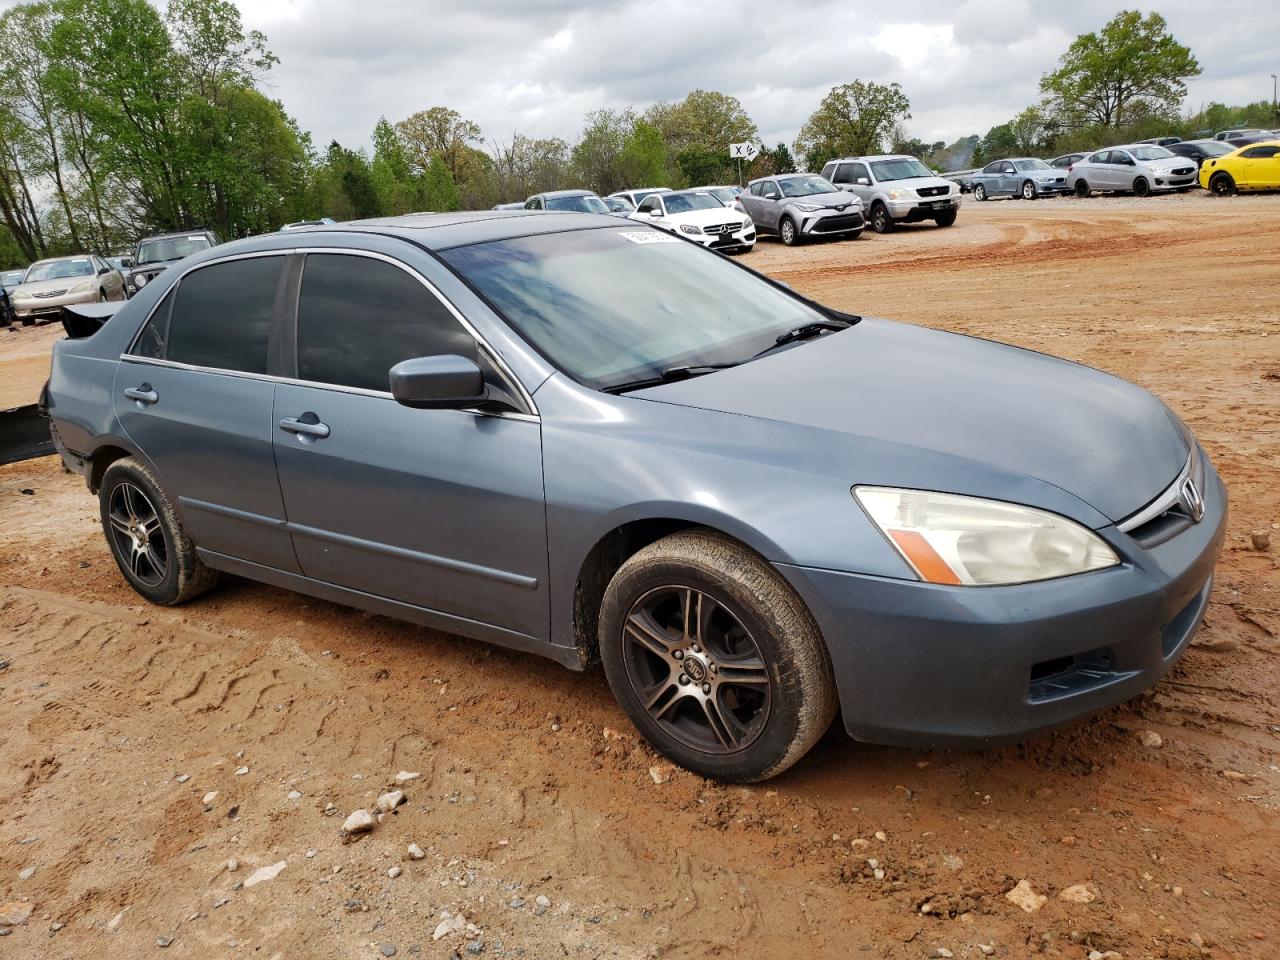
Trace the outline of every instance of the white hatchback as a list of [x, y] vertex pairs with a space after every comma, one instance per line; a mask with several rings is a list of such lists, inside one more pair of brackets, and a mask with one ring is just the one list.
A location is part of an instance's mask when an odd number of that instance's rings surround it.
[[679, 234], [712, 249], [727, 252], [746, 252], [752, 249], [756, 240], [756, 231], [751, 218], [725, 204], [710, 193], [696, 190], [687, 190], [652, 194], [644, 199], [630, 219], [650, 224]]

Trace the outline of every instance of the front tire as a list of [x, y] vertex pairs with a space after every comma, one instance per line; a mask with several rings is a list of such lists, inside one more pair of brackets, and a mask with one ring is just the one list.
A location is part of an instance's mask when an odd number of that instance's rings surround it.
[[955, 210], [951, 210], [941, 214], [934, 218], [938, 227], [946, 228], [955, 224], [959, 212]]
[[206, 567], [196, 554], [194, 544], [186, 534], [173, 506], [148, 466], [131, 456], [112, 463], [105, 472], [99, 489], [100, 517], [108, 544], [122, 574], [133, 589], [150, 602], [165, 606], [180, 604], [209, 590], [217, 582], [217, 573]]
[[976, 200], [980, 202], [988, 200], [987, 190], [983, 184], [979, 184], [974, 187], [973, 192]]
[[784, 245], [789, 246], [793, 246], [798, 245], [801, 241], [799, 232], [793, 220], [789, 217], [784, 217], [781, 222], [779, 228], [779, 235]]
[[1031, 181], [1025, 181], [1021, 188], [1021, 197], [1025, 200], [1034, 200], [1038, 198], [1038, 194], [1035, 184]]
[[1138, 177], [1133, 184], [1133, 192], [1136, 197], [1144, 198], [1150, 195], [1151, 189], [1149, 181], [1142, 177]]
[[892, 232], [894, 225], [893, 219], [890, 215], [887, 206], [883, 203], [878, 201], [872, 206], [871, 213], [871, 225], [873, 230], [879, 234], [886, 234]]
[[1225, 172], [1218, 172], [1213, 175], [1209, 182], [1209, 189], [1212, 194], [1222, 197], [1234, 195], [1237, 191], [1237, 187], [1231, 175]]
[[611, 689], [632, 722], [653, 747], [679, 765], [712, 779], [743, 783], [763, 780], [781, 773], [804, 755], [829, 727], [837, 708], [834, 678], [823, 640], [805, 605], [780, 575], [756, 553], [710, 530], [694, 529], [667, 536], [636, 553], [622, 565], [606, 590], [599, 623], [600, 654]]

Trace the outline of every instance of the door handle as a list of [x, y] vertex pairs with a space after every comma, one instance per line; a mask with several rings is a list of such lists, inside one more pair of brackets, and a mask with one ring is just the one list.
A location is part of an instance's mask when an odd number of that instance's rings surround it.
[[126, 398], [136, 401], [141, 405], [151, 405], [157, 403], [159, 398], [158, 393], [153, 389], [149, 383], [144, 383], [136, 387], [127, 388], [122, 392]]
[[330, 434], [330, 428], [325, 424], [318, 421], [314, 414], [304, 414], [303, 417], [309, 417], [310, 421], [300, 418], [284, 418], [279, 421], [279, 427], [286, 432], [298, 435], [304, 439], [320, 439], [327, 438]]

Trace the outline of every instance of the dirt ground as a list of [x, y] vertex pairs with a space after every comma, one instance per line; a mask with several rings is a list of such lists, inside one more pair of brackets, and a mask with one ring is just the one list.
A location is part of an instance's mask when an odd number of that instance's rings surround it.
[[[0, 941], [0, 957], [72, 958], [219, 957], [289, 958], [464, 957], [1029, 957], [1273, 958], [1280, 949], [1280, 293], [1280, 196], [1220, 200], [1198, 196], [967, 204], [955, 228], [915, 227], [884, 237], [790, 249], [763, 242], [748, 261], [835, 307], [1004, 340], [1092, 364], [1131, 379], [1163, 396], [1195, 429], [1230, 488], [1233, 515], [1206, 624], [1176, 671], [1145, 698], [1024, 745], [991, 752], [908, 751], [854, 745], [836, 730], [782, 779], [751, 788], [721, 786], [664, 766], [633, 734], [598, 673], [577, 676], [545, 662], [238, 580], [182, 609], [149, 608], [124, 586], [99, 533], [95, 501], [50, 458], [0, 468], [0, 812], [0, 920], [31, 916]], [[342, 819], [392, 787], [398, 770], [420, 774], [403, 787], [408, 801], [358, 842], [341, 842]], [[47, 365], [0, 359], [0, 383], [21, 402], [21, 366], [33, 400]], [[46, 349], [54, 330], [0, 333], [3, 356]], [[1029, 913], [1005, 898], [1020, 880], [1048, 899]], [[432, 938], [445, 911], [475, 926]], [[258, 868], [281, 864], [275, 878], [250, 884]]]

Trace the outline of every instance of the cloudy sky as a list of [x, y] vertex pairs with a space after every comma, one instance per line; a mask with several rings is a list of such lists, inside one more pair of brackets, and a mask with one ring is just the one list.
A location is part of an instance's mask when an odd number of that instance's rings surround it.
[[[512, 132], [574, 139], [585, 111], [602, 105], [642, 107], [658, 99], [677, 99], [696, 87], [719, 90], [738, 96], [768, 142], [790, 141], [829, 87], [855, 78], [900, 82], [914, 107], [909, 132], [928, 141], [984, 132], [1034, 100], [1039, 76], [1053, 65], [1075, 35], [1099, 27], [1122, 7], [1114, 0], [896, 0], [880, 3], [737, 0], [450, 0], [240, 0], [247, 25], [263, 30], [282, 62], [269, 79], [272, 90], [316, 140], [363, 144], [379, 114], [394, 121], [430, 105], [449, 105], [480, 124], [487, 137], [508, 138]], [[1174, 36], [1191, 46], [1205, 71], [1191, 86], [1189, 105], [1216, 100], [1235, 104], [1271, 97], [1271, 73], [1280, 71], [1280, 5], [1168, 0], [1153, 7], [1167, 18]]]
[[[320, 146], [334, 138], [350, 146], [365, 145], [379, 115], [395, 121], [430, 105], [449, 105], [480, 124], [487, 138], [508, 139], [513, 132], [575, 140], [586, 111], [601, 106], [645, 106], [658, 99], [673, 100], [700, 86], [739, 97], [767, 143], [790, 141], [830, 87], [854, 79], [899, 82], [914, 106], [908, 132], [927, 141], [955, 139], [1007, 120], [1036, 97], [1037, 82], [1079, 33], [1098, 28], [1122, 7], [1118, 0], [885, 0], [879, 3], [815, 0], [407, 0], [238, 0], [247, 26], [263, 30], [281, 61], [266, 83]], [[1201, 0], [1163, 0], [1152, 7], [1168, 19], [1172, 32], [1198, 55], [1205, 73], [1191, 84], [1188, 106], [1216, 100], [1242, 103], [1271, 97], [1273, 71], [1280, 74], [1280, 4], [1231, 4]]]

